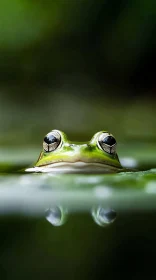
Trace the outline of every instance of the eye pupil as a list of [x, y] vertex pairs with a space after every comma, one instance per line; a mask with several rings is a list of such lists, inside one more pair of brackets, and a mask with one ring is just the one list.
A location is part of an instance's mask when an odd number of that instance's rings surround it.
[[106, 136], [101, 142], [104, 144], [106, 144], [110, 146], [117, 144], [116, 143], [116, 141], [114, 137], [110, 136]]
[[45, 136], [44, 141], [45, 143], [50, 144], [57, 142], [58, 142], [58, 140], [55, 136], [51, 134], [52, 135], [49, 135]]

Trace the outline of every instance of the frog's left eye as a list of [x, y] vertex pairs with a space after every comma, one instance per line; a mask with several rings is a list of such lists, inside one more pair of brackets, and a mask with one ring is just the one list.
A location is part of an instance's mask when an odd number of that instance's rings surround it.
[[58, 131], [53, 130], [44, 137], [43, 145], [43, 149], [47, 152], [50, 152], [56, 150], [61, 143], [61, 136]]
[[116, 146], [117, 144], [115, 139], [113, 135], [106, 132], [105, 132], [101, 134], [98, 139], [98, 147], [106, 152], [110, 154], [114, 154], [116, 151]]

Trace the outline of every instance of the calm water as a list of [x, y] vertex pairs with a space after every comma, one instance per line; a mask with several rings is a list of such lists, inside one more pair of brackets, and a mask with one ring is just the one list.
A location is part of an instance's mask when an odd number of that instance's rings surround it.
[[0, 180], [0, 235], [1, 239], [0, 246], [0, 271], [1, 279], [26, 279], [30, 277], [41, 279], [45, 278], [84, 279], [100, 279], [106, 277], [110, 279], [117, 277], [121, 279], [139, 279], [155, 275], [154, 262], [155, 264], [156, 234], [156, 159], [154, 151], [151, 147], [146, 150], [144, 146], [128, 148], [120, 147], [120, 156], [122, 164], [128, 167], [138, 168], [140, 171], [108, 175], [76, 175], [32, 174], [18, 171], [30, 165], [38, 156], [38, 149], [14, 149], [4, 149], [0, 152], [1, 160], [0, 167], [1, 171]]

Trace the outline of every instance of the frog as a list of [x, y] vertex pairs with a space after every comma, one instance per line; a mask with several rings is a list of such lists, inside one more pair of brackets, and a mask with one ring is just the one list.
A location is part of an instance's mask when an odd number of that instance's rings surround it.
[[70, 141], [65, 133], [57, 129], [53, 129], [47, 134], [45, 136], [43, 140], [43, 148], [33, 168], [26, 169], [26, 171], [44, 172], [63, 173], [89, 173], [93, 174], [102, 173], [102, 174], [109, 173], [116, 173], [124, 170], [121, 164], [116, 151], [117, 143], [116, 139], [112, 134], [107, 131], [103, 130], [95, 133], [89, 142], [74, 142]]

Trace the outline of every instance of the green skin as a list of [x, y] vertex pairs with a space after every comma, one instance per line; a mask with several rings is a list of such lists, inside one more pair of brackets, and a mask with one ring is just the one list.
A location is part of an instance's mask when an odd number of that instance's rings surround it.
[[43, 150], [40, 154], [38, 161], [35, 165], [38, 169], [41, 168], [41, 173], [43, 168], [45, 173], [47, 168], [47, 171], [52, 172], [54, 171], [62, 173], [110, 173], [122, 171], [122, 167], [118, 158], [118, 153], [110, 154], [99, 148], [97, 144], [98, 138], [100, 134], [107, 131], [101, 131], [96, 133], [89, 142], [85, 143], [73, 143], [68, 140], [66, 134], [60, 131], [58, 131], [61, 135], [62, 140], [60, 145], [54, 151], [50, 152], [46, 152]]

